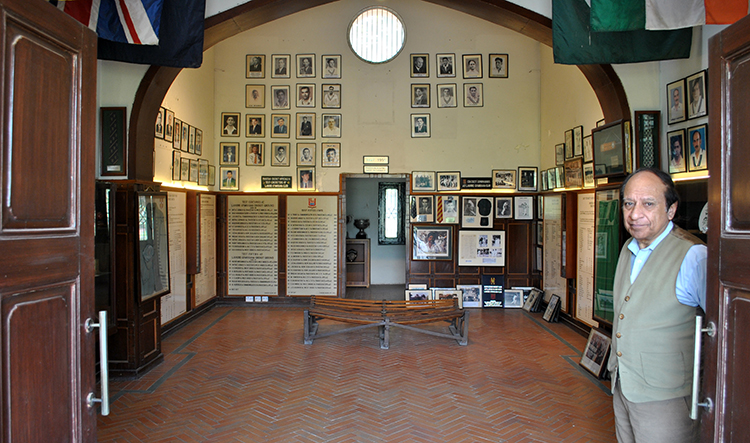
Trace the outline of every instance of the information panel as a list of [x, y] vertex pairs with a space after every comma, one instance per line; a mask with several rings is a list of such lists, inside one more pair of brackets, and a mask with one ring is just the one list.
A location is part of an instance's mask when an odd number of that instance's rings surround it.
[[561, 308], [565, 311], [567, 303], [566, 279], [561, 277], [562, 235], [562, 225], [561, 221], [562, 213], [562, 195], [545, 195], [544, 202], [544, 262], [543, 267], [544, 297], [547, 302], [553, 294], [559, 295], [562, 303]]
[[187, 306], [186, 265], [186, 241], [185, 237], [186, 219], [186, 194], [182, 192], [171, 192], [167, 193], [169, 237], [169, 248], [171, 291], [168, 295], [163, 296], [161, 302], [161, 323], [165, 324], [180, 315], [186, 312]]
[[595, 193], [579, 193], [578, 198], [578, 219], [577, 223], [578, 229], [578, 249], [577, 256], [578, 260], [577, 275], [576, 317], [591, 326], [598, 327], [598, 322], [593, 320], [594, 258], [594, 232], [595, 210]]
[[320, 295], [337, 296], [337, 216], [338, 196], [288, 196], [287, 201], [287, 295]]
[[201, 273], [195, 275], [195, 303], [197, 307], [216, 296], [216, 199], [214, 195], [200, 194], [200, 228], [201, 236], [200, 240], [201, 250]]

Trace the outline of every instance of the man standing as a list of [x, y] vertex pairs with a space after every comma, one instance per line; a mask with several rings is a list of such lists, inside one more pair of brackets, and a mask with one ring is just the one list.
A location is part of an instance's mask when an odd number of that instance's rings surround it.
[[697, 238], [672, 223], [680, 200], [669, 175], [659, 169], [647, 168], [636, 171], [623, 182], [621, 190], [624, 225], [632, 237], [622, 248], [616, 270], [614, 284], [614, 315], [612, 345], [608, 368], [612, 376], [613, 403], [618, 442], [697, 442], [697, 423], [689, 418], [694, 342], [694, 320], [698, 307], [705, 308], [707, 247]]

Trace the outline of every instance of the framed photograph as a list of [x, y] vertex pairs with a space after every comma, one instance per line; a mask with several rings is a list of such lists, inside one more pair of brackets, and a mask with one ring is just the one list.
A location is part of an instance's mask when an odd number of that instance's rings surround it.
[[247, 54], [246, 57], [246, 78], [265, 78], [265, 55], [255, 54]]
[[324, 79], [337, 79], [341, 78], [341, 55], [323, 55], [321, 60], [322, 62], [321, 77]]
[[592, 130], [592, 138], [594, 155], [595, 171], [595, 178], [618, 176], [625, 175], [625, 158], [624, 127], [623, 122], [620, 120], [596, 128]]
[[[126, 130], [127, 128], [126, 119], [126, 107], [100, 107], [100, 133], [101, 137], [100, 166], [100, 174], [103, 176], [127, 176]], [[180, 145], [178, 140], [177, 144], [173, 144], [173, 149], [180, 149]]]
[[290, 109], [290, 99], [289, 101], [290, 87], [287, 85], [272, 85], [271, 88], [272, 99], [271, 108], [273, 110], [279, 110]]
[[155, 126], [155, 138], [164, 139], [164, 132], [165, 114], [166, 108], [160, 107], [156, 117]]
[[420, 77], [424, 78], [429, 77], [428, 54], [410, 54], [411, 64], [411, 78]]
[[190, 168], [189, 175], [189, 181], [197, 184], [198, 183], [199, 173], [199, 164], [197, 159], [190, 159], [189, 170]]
[[573, 129], [573, 157], [579, 157], [583, 155], [583, 126], [578, 126]]
[[297, 94], [296, 107], [315, 107], [314, 93], [315, 89], [315, 84], [297, 84], [296, 86]]
[[183, 121], [181, 127], [181, 134], [180, 139], [181, 137], [180, 147], [181, 151], [185, 152], [189, 152], [189, 135], [190, 125]]
[[315, 119], [316, 115], [315, 113], [296, 113], [296, 129], [297, 127], [296, 137], [299, 139], [315, 139], [315, 133], [316, 123]]
[[548, 190], [552, 190], [557, 187], [556, 178], [556, 174], [555, 172], [557, 167], [553, 168], [549, 168], [547, 171], [547, 178]]
[[504, 289], [504, 308], [523, 308], [523, 290], [519, 289]]
[[197, 160], [199, 164], [198, 179], [198, 185], [203, 186], [208, 186], [209, 167], [208, 160], [202, 159]]
[[340, 167], [341, 143], [321, 143], [321, 167]]
[[685, 79], [681, 79], [674, 82], [667, 84], [668, 122], [670, 124], [681, 122], [686, 120], [686, 112], [684, 99], [685, 85]]
[[429, 171], [412, 171], [412, 183], [411, 185], [412, 191], [420, 192], [427, 191], [436, 191], [436, 181], [435, 172]]
[[489, 54], [489, 64], [490, 68], [489, 77], [492, 78], [508, 78], [508, 54]]
[[457, 107], [456, 92], [457, 84], [440, 84], [436, 86], [437, 92], [437, 108], [446, 108]]
[[460, 179], [461, 175], [460, 172], [437, 172], [437, 191], [456, 191], [460, 190]]
[[436, 55], [437, 70], [436, 70], [438, 78], [445, 77], [456, 77], [455, 60], [455, 53], [441, 53]]
[[540, 191], [544, 191], [548, 190], [547, 175], [547, 170], [544, 170], [540, 172]]
[[[240, 113], [226, 112], [221, 114], [221, 135], [225, 137], [240, 137], [239, 127], [240, 117]], [[184, 123], [183, 125], [183, 136], [186, 135], [186, 131], [184, 129]]]
[[297, 74], [297, 78], [313, 78], [316, 76], [315, 71], [315, 54], [297, 54], [296, 57]]
[[271, 74], [271, 78], [290, 78], [290, 62], [291, 56], [287, 54], [275, 54], [271, 56], [273, 66]]
[[238, 155], [239, 147], [239, 142], [220, 142], [221, 159], [220, 164], [223, 165], [239, 165]]
[[596, 329], [592, 328], [586, 345], [581, 357], [579, 364], [595, 376], [595, 377], [600, 378], [606, 367], [607, 358], [611, 345], [611, 338], [603, 333]]
[[537, 192], [537, 185], [538, 167], [518, 167], [518, 191], [528, 191]]
[[265, 108], [265, 86], [260, 84], [246, 84], [246, 89], [245, 108]]
[[538, 312], [540, 303], [543, 298], [543, 292], [536, 288], [532, 288], [529, 294], [522, 307], [522, 309], [528, 312]]
[[264, 166], [264, 142], [257, 142], [253, 141], [251, 142], [246, 142], [246, 166]]
[[323, 138], [340, 138], [341, 136], [342, 114], [321, 114], [322, 130], [321, 134]]
[[428, 289], [409, 289], [405, 291], [405, 301], [423, 301], [432, 299], [432, 290]]
[[246, 114], [246, 137], [265, 137], [264, 124], [265, 115], [261, 114]]
[[479, 231], [471, 230], [459, 230], [459, 242], [458, 247], [459, 255], [458, 266], [505, 266], [505, 231], [493, 230], [483, 230]]
[[434, 208], [433, 206], [434, 200], [432, 195], [427, 196], [417, 195], [412, 195], [410, 198], [410, 221], [414, 223], [430, 223], [434, 221]]
[[174, 111], [169, 110], [165, 108], [165, 115], [164, 136], [164, 140], [168, 142], [173, 142], [174, 134], [174, 120], [175, 116]]
[[419, 138], [430, 137], [430, 114], [411, 114], [411, 138]]
[[216, 167], [212, 165], [208, 165], [208, 186], [215, 186], [216, 172]]
[[188, 158], [182, 157], [180, 161], [180, 178], [178, 178], [182, 181], [189, 181], [190, 165], [190, 159]]
[[456, 224], [459, 222], [458, 213], [458, 196], [450, 195], [443, 195], [439, 196], [435, 196], [436, 201], [435, 218], [436, 223]]
[[341, 107], [341, 84], [323, 84], [321, 87], [322, 93], [321, 91], [322, 100], [321, 107], [325, 109], [337, 109]]
[[495, 199], [495, 203], [496, 211], [495, 218], [513, 218], [513, 197], [498, 197]]
[[583, 172], [584, 188], [595, 188], [594, 169], [594, 163], [584, 163], [583, 168]]
[[566, 161], [565, 162], [564, 168], [565, 172], [565, 181], [566, 187], [583, 187], [583, 160], [580, 156]]
[[173, 156], [172, 169], [172, 180], [181, 180], [181, 151], [172, 151]]
[[573, 158], [574, 154], [573, 137], [573, 130], [571, 129], [566, 131], [565, 132], [565, 160]]
[[494, 219], [493, 205], [494, 201], [492, 197], [488, 196], [484, 197], [462, 197], [462, 207], [463, 209], [461, 223], [461, 227], [466, 228], [492, 228]]
[[688, 138], [690, 145], [690, 158], [688, 162], [688, 169], [690, 172], [706, 170], [708, 169], [707, 162], [707, 124], [700, 125], [688, 128]]
[[693, 75], [689, 76], [686, 80], [688, 100], [687, 117], [689, 119], [699, 118], [707, 115], [707, 99], [706, 76], [706, 70], [703, 70]]
[[555, 179], [556, 187], [558, 187], [562, 188], [566, 186], [566, 184], [564, 180], [564, 166], [558, 166], [554, 168], [555, 170]]
[[685, 129], [680, 129], [678, 130], [667, 132], [667, 141], [669, 145], [669, 173], [672, 174], [687, 172], [687, 167], [685, 145]]
[[543, 320], [550, 322], [556, 322], [559, 314], [560, 302], [560, 297], [554, 293], [551, 297], [544, 314], [543, 315]]
[[583, 138], [583, 158], [584, 162], [593, 162], [593, 145], [592, 136], [588, 135]]
[[203, 131], [197, 128], [195, 130], [195, 143], [194, 148], [195, 154], [199, 156], [202, 155], [203, 137]]
[[315, 190], [315, 168], [306, 167], [302, 168], [298, 168], [297, 175], [298, 179], [297, 186], [298, 190]]
[[316, 144], [314, 143], [297, 143], [297, 166], [315, 166]]
[[188, 152], [192, 154], [195, 154], [195, 139], [196, 129], [194, 126], [190, 126], [189, 131], [189, 133]]
[[169, 258], [168, 217], [167, 192], [137, 192], [136, 194], [141, 231], [138, 237], [137, 268], [139, 293], [141, 301], [170, 292], [170, 262]]
[[290, 120], [290, 114], [271, 114], [271, 121], [272, 129], [271, 138], [289, 138], [289, 129], [288, 125]]
[[239, 189], [238, 185], [239, 179], [239, 167], [225, 167], [221, 166], [220, 169], [221, 182], [220, 185], [220, 190], [224, 190], [235, 191]]
[[458, 305], [459, 309], [463, 309], [463, 302], [462, 291], [460, 290], [449, 288], [432, 288], [433, 298], [435, 300], [439, 300], [454, 299], [458, 301]]
[[482, 300], [482, 285], [456, 285], [456, 289], [462, 291], [463, 301], [463, 308], [480, 308]]
[[181, 139], [182, 125], [182, 121], [176, 118], [174, 120], [174, 130], [173, 145], [173, 149], [181, 150]]
[[271, 143], [272, 156], [271, 157], [271, 166], [290, 166], [290, 143]]
[[[544, 241], [543, 239], [544, 229], [544, 223], [543, 221], [539, 221], [535, 223], [536, 233], [536, 244], [541, 245], [543, 245]], [[543, 210], [541, 211], [537, 210], [539, 211], [537, 213], [540, 219], [543, 218]], [[540, 200], [538, 201], [542, 201], [543, 197], [544, 196], [539, 196]]]
[[453, 226], [447, 226], [412, 225], [412, 260], [452, 260], [453, 244]]
[[515, 220], [532, 220], [534, 217], [534, 196], [515, 196], [514, 199], [514, 206]]
[[[635, 111], [635, 135], [634, 133], [636, 153], [635, 152], [636, 162], [635, 169], [643, 167], [661, 168], [660, 129], [660, 111]], [[588, 162], [593, 160], [584, 160]]]
[[412, 101], [411, 108], [426, 108], [430, 107], [430, 84], [411, 84], [411, 93]]
[[482, 83], [464, 83], [464, 107], [483, 107], [483, 87]]
[[564, 164], [565, 156], [565, 143], [563, 143], [555, 145], [555, 164], [558, 165], [562, 165]]
[[516, 170], [492, 170], [492, 189], [516, 189]]
[[482, 58], [480, 54], [465, 54], [462, 56], [463, 76], [464, 79], [471, 79], [482, 78]]

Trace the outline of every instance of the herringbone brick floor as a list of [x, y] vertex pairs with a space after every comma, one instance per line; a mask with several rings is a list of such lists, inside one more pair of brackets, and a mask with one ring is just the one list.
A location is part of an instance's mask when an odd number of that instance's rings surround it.
[[[111, 415], [98, 419], [99, 442], [478, 442], [615, 442], [614, 421], [608, 387], [593, 378], [577, 364], [586, 339], [562, 325], [544, 322], [540, 315], [519, 310], [470, 310], [469, 346], [460, 346], [453, 340], [392, 328], [389, 350], [380, 350], [376, 329], [351, 332], [321, 339], [310, 345], [303, 345], [303, 311], [298, 309], [216, 307], [162, 341], [165, 362], [138, 380], [111, 383]], [[321, 332], [346, 325], [322, 321]]]

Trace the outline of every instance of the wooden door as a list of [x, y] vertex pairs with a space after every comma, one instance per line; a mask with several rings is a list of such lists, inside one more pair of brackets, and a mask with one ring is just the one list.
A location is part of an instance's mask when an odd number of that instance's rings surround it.
[[704, 336], [704, 371], [700, 400], [711, 399], [714, 404], [713, 410], [701, 412], [701, 440], [705, 442], [749, 442], [750, 438], [750, 337], [750, 177], [746, 170], [750, 161], [750, 53], [750, 18], [749, 16], [710, 39], [709, 86], [709, 219], [708, 243], [709, 249], [706, 321], [716, 323], [718, 333], [712, 337]]
[[2, 62], [0, 160], [2, 210], [0, 214], [0, 308], [2, 323], [0, 327], [0, 383], [2, 422], [0, 429], [2, 442], [95, 442], [95, 409], [86, 407], [86, 395], [95, 388], [94, 345], [96, 332], [86, 333], [84, 321], [94, 314], [94, 181], [96, 65], [96, 40], [94, 34], [43, 0], [0, 0], [0, 29], [2, 33]]

